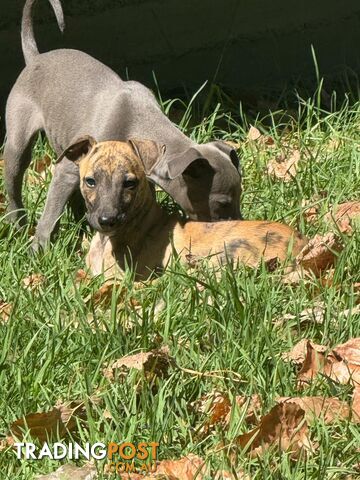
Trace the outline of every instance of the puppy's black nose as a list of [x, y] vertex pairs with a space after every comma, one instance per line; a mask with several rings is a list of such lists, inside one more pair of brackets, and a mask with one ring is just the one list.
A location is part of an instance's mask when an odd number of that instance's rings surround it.
[[117, 217], [115, 216], [104, 216], [106, 215], [98, 217], [98, 221], [99, 225], [103, 227], [112, 227], [116, 224], [117, 220]]

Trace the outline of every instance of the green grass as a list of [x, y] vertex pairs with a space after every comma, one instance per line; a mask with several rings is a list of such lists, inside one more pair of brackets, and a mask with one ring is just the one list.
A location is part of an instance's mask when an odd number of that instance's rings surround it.
[[[267, 273], [265, 267], [255, 271], [243, 268], [224, 268], [219, 278], [206, 266], [190, 272], [175, 264], [159, 280], [135, 291], [130, 274], [123, 281], [128, 290], [125, 299], [117, 304], [118, 290], [114, 290], [110, 308], [98, 308], [85, 300], [103, 283], [101, 278], [93, 279], [89, 285], [75, 285], [74, 278], [77, 270], [84, 267], [84, 253], [78, 244], [79, 228], [65, 212], [57, 242], [42, 258], [29, 256], [29, 231], [16, 232], [0, 221], [0, 298], [14, 305], [10, 320], [0, 324], [0, 432], [5, 435], [11, 423], [24, 414], [52, 409], [58, 399], [85, 401], [88, 418], [77, 437], [82, 442], [159, 441], [160, 459], [177, 458], [191, 452], [204, 457], [214, 469], [226, 466], [226, 461], [211, 451], [224, 437], [229, 439], [250, 429], [238, 414], [233, 418], [228, 432], [217, 431], [202, 440], [197, 437], [196, 430], [203, 419], [190, 408], [190, 403], [214, 389], [223, 390], [232, 396], [259, 394], [263, 402], [263, 414], [268, 412], [277, 396], [297, 396], [294, 367], [281, 359], [281, 355], [301, 339], [308, 337], [320, 343], [332, 346], [360, 335], [360, 315], [337, 319], [339, 311], [355, 306], [352, 284], [360, 281], [360, 231], [345, 239], [346, 247], [339, 257], [335, 273], [335, 286], [323, 287], [314, 280], [312, 289], [307, 285], [292, 287], [281, 284], [281, 272]], [[227, 113], [219, 106], [201, 124], [191, 127], [191, 107], [185, 113], [180, 123], [199, 143], [215, 138], [239, 142], [244, 177], [242, 202], [244, 216], [249, 219], [268, 219], [286, 222], [310, 236], [329, 230], [322, 218], [332, 204], [359, 199], [360, 183], [360, 103], [330, 113], [319, 110], [316, 101], [300, 101], [296, 119], [281, 111], [253, 120], [258, 128], [275, 139], [275, 146], [270, 148], [246, 140], [249, 123], [241, 111], [236, 115]], [[252, 461], [243, 453], [239, 458], [239, 466], [254, 479], [337, 479], [356, 474], [353, 465], [359, 462], [360, 433], [357, 427], [346, 422], [324, 426], [320, 420], [311, 429], [312, 440], [319, 445], [316, 452], [305, 460], [294, 462], [285, 454], [274, 451]], [[134, 393], [139, 381], [138, 375], [130, 375], [124, 383], [110, 383], [102, 374], [103, 366], [124, 355], [158, 347], [167, 344], [177, 365], [200, 372], [227, 370], [222, 378], [202, 377], [173, 367], [168, 378], [158, 380], [156, 392], [143, 381], [140, 393]], [[51, 472], [60, 466], [58, 462], [47, 460], [32, 462], [18, 461], [10, 449], [0, 453], [0, 479], [33, 479], [35, 474]], [[299, 173], [293, 182], [287, 183], [271, 179], [265, 173], [266, 163], [286, 149], [286, 145], [300, 149], [302, 156]], [[25, 190], [26, 203], [33, 222], [42, 210], [50, 177], [48, 172], [45, 181], [27, 182]], [[302, 394], [336, 395], [345, 400], [350, 398], [351, 388], [317, 379]], [[311, 307], [317, 300], [327, 305], [323, 324], [300, 324], [298, 315], [303, 309]], [[305, 222], [302, 200], [312, 200], [320, 206], [319, 220], [312, 226]], [[37, 292], [23, 288], [22, 279], [33, 273], [41, 273], [46, 279]], [[277, 327], [272, 320], [291, 312], [297, 317]], [[41, 158], [48, 149], [47, 144], [38, 141], [33, 155]], [[94, 406], [89, 399], [95, 393], [103, 400]], [[129, 298], [136, 298], [142, 308], [135, 308]], [[104, 409], [111, 413], [112, 420], [104, 419]], [[167, 102], [168, 112], [177, 104]], [[197, 279], [206, 287], [199, 290]], [[0, 175], [0, 193], [4, 182]], [[39, 177], [33, 171], [29, 177]]]

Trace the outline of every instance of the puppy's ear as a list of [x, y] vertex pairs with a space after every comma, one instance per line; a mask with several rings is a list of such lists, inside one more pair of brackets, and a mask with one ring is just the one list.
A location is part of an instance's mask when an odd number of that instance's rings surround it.
[[93, 137], [89, 136], [85, 136], [78, 139], [66, 149], [62, 153], [57, 159], [56, 162], [57, 164], [59, 162], [65, 157], [74, 162], [79, 163], [81, 159], [89, 153], [93, 146], [97, 143]]
[[168, 167], [168, 171], [170, 179], [174, 179], [180, 175], [188, 176], [194, 178], [199, 178], [207, 174], [212, 174], [214, 171], [207, 160], [203, 156], [197, 149], [192, 147], [187, 150], [183, 152], [178, 155], [174, 155], [173, 158], [169, 159], [167, 163]]
[[213, 141], [215, 142], [211, 142], [211, 143], [224, 153], [228, 155], [232, 163], [237, 170], [239, 170], [240, 161], [235, 149], [226, 143], [222, 141]]
[[129, 139], [128, 142], [132, 147], [137, 156], [139, 157], [144, 167], [146, 175], [150, 175], [156, 166], [162, 158], [166, 150], [166, 146], [150, 140]]

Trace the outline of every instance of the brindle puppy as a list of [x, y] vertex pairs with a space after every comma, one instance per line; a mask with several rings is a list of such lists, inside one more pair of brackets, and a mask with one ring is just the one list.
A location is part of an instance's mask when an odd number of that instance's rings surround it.
[[183, 223], [175, 214], [171, 216], [156, 203], [152, 190], [146, 178], [143, 165], [150, 161], [155, 162], [165, 153], [165, 149], [153, 141], [145, 140], [132, 140], [125, 142], [110, 141], [97, 143], [89, 137], [80, 140], [66, 150], [63, 155], [79, 164], [81, 191], [86, 203], [88, 221], [99, 232], [93, 238], [87, 258], [87, 263], [93, 274], [99, 274], [104, 271], [108, 278], [123, 272], [127, 264], [133, 264], [137, 278], [146, 278], [154, 271], [166, 267], [174, 249], [183, 261], [195, 258], [209, 257], [211, 262], [218, 264], [230, 259], [254, 267], [264, 260], [274, 259], [285, 260], [288, 254], [296, 255], [308, 241], [289, 226], [280, 223], [265, 221], [222, 221], [214, 223], [188, 221]]

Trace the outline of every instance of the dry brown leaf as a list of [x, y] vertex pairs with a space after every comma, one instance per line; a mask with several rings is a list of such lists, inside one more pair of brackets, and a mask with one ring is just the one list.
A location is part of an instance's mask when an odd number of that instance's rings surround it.
[[14, 306], [10, 303], [5, 302], [0, 299], [0, 321], [5, 323], [6, 322], [9, 320], [13, 307]]
[[75, 275], [75, 283], [78, 284], [84, 283], [85, 284], [89, 283], [91, 279], [91, 275], [89, 273], [82, 269], [78, 269]]
[[343, 384], [349, 384], [355, 386], [360, 386], [360, 366], [355, 364], [348, 363], [344, 361], [334, 361], [331, 354], [327, 357], [327, 361], [322, 372], [326, 376], [330, 378], [336, 382]]
[[202, 480], [207, 471], [204, 460], [197, 456], [192, 454], [188, 454], [188, 455], [177, 460], [164, 460], [159, 463], [157, 468], [156, 475], [168, 475], [172, 479], [177, 480]]
[[261, 146], [271, 146], [275, 145], [275, 143], [274, 139], [270, 136], [261, 134], [261, 133], [256, 127], [252, 126], [251, 125], [248, 133], [247, 138], [247, 139], [253, 142], [255, 142]]
[[258, 140], [262, 135], [260, 131], [255, 127], [251, 125], [248, 133], [247, 136], [248, 139], [254, 141]]
[[307, 423], [312, 423], [317, 418], [322, 418], [325, 424], [333, 423], [339, 420], [352, 420], [357, 423], [359, 422], [360, 418], [349, 406], [346, 402], [342, 401], [335, 397], [327, 398], [320, 396], [306, 396], [302, 397], [280, 397], [275, 400], [278, 402], [288, 402], [295, 403], [305, 411]]
[[30, 276], [23, 278], [22, 283], [25, 288], [29, 290], [34, 291], [38, 289], [44, 282], [45, 278], [42, 274], [36, 273], [35, 274], [31, 274]]
[[350, 202], [342, 203], [333, 208], [330, 212], [325, 215], [324, 220], [330, 223], [334, 221], [342, 233], [352, 234], [353, 230], [352, 227], [352, 223], [355, 219], [360, 220], [360, 201], [352, 201]]
[[[240, 409], [246, 406], [245, 422], [248, 424], [254, 424], [258, 423], [258, 419], [260, 416], [260, 412], [262, 408], [262, 403], [261, 398], [258, 394], [254, 394], [249, 397], [245, 396], [236, 396], [235, 398], [236, 406]], [[232, 411], [231, 409], [225, 417], [225, 423], [227, 426], [230, 422]]]
[[336, 356], [345, 361], [353, 364], [360, 365], [360, 337], [356, 337], [358, 338], [353, 338], [342, 344], [336, 346], [332, 351]]
[[55, 408], [49, 412], [28, 414], [23, 418], [17, 420], [10, 426], [10, 431], [13, 436], [21, 439], [23, 435], [23, 431], [29, 429], [32, 438], [37, 439], [41, 442], [46, 442], [51, 435], [56, 435], [59, 431], [59, 438], [63, 437], [66, 433], [66, 428], [61, 418], [61, 413], [59, 409]]
[[[312, 201], [308, 200], [303, 200], [302, 203], [303, 210], [302, 214], [306, 222], [312, 224], [317, 220], [319, 211], [319, 207], [318, 205], [314, 206]], [[313, 206], [308, 206], [309, 204]]]
[[300, 158], [300, 151], [295, 149], [290, 151], [287, 155], [282, 154], [269, 162], [267, 166], [267, 171], [270, 176], [283, 180], [284, 182], [288, 182], [292, 180], [296, 176], [298, 165]]
[[305, 414], [304, 410], [294, 403], [287, 402], [280, 403], [271, 409], [269, 413], [261, 418], [259, 426], [251, 431], [241, 435], [235, 439], [234, 443], [243, 450], [246, 446], [251, 457], [255, 457], [262, 454], [271, 447], [279, 447], [280, 450], [289, 452], [292, 458], [298, 458], [301, 453], [304, 449], [312, 451], [312, 447], [309, 438], [309, 430], [305, 418]]
[[47, 154], [46, 154], [41, 158], [37, 158], [35, 161], [33, 168], [34, 171], [40, 174], [47, 170], [50, 165], [51, 165], [52, 161], [51, 157]]
[[64, 437], [67, 433], [75, 430], [77, 426], [77, 418], [83, 418], [85, 413], [83, 405], [76, 402], [69, 402], [71, 403], [59, 404], [49, 412], [44, 412], [27, 414], [26, 416], [15, 421], [10, 427], [10, 435], [19, 439], [23, 437], [23, 431], [29, 430], [32, 438], [38, 440], [43, 443], [47, 441], [47, 439], [58, 434], [60, 438]]
[[314, 348], [312, 342], [308, 341], [306, 343], [306, 355], [303, 362], [302, 366], [297, 376], [298, 381], [298, 385], [300, 388], [306, 384], [312, 381], [317, 374], [322, 371], [326, 362], [326, 357], [324, 351], [320, 350], [320, 351]]
[[[225, 428], [229, 425], [232, 413], [233, 406], [228, 396], [222, 392], [216, 390], [203, 396], [198, 400], [191, 404], [195, 411], [206, 414], [207, 418], [199, 431], [199, 433], [207, 435], [214, 427], [220, 425]], [[250, 397], [242, 396], [235, 396], [235, 403], [238, 408], [242, 408], [248, 403], [246, 410], [245, 421], [248, 423], [255, 423], [262, 404], [259, 396], [255, 394]]]
[[[303, 310], [298, 315], [290, 314], [286, 314], [280, 318], [276, 318], [273, 322], [275, 326], [280, 327], [290, 320], [293, 320], [297, 318], [300, 324], [311, 323], [322, 324], [325, 318], [326, 306], [324, 302], [315, 302], [313, 306]], [[360, 304], [350, 309], [346, 309], [336, 314], [336, 318], [332, 319], [332, 321], [335, 325], [338, 324], [338, 319], [343, 318], [347, 318], [355, 314], [360, 313]]]
[[45, 475], [38, 475], [34, 478], [37, 480], [95, 480], [97, 477], [97, 470], [93, 464], [89, 464], [79, 467], [70, 464], [66, 464], [58, 468], [55, 472]]
[[281, 357], [284, 361], [291, 362], [298, 365], [302, 365], [304, 362], [307, 355], [308, 347], [308, 343], [317, 353], [322, 353], [326, 351], [327, 347], [311, 342], [310, 340], [305, 338], [301, 340], [288, 352], [283, 353]]
[[91, 300], [95, 307], [100, 306], [106, 309], [111, 303], [114, 289], [117, 288], [120, 290], [118, 298], [119, 302], [122, 300], [126, 290], [122, 285], [116, 282], [112, 281], [106, 281], [96, 292], [85, 299], [86, 304]]
[[[306, 277], [306, 271], [312, 272], [315, 276], [319, 277], [324, 271], [332, 267], [335, 263], [337, 256], [336, 254], [342, 250], [343, 246], [339, 238], [332, 232], [331, 232], [323, 236], [321, 235], [317, 235], [310, 240], [296, 257], [296, 264], [297, 266], [294, 272], [290, 272], [293, 274], [298, 274], [299, 279]], [[290, 283], [288, 275], [284, 280], [286, 283]], [[295, 284], [296, 280], [294, 275], [291, 278]]]
[[306, 355], [301, 368], [298, 374], [298, 386], [301, 387], [312, 381], [315, 376], [320, 373], [336, 382], [343, 384], [350, 384], [356, 387], [360, 385], [360, 370], [358, 344], [359, 346], [359, 339], [352, 339], [347, 342], [335, 348], [326, 355], [323, 351], [317, 351], [309, 340], [306, 340]]
[[293, 320], [297, 318], [299, 323], [322, 323], [324, 319], [325, 311], [325, 302], [315, 302], [313, 306], [303, 310], [297, 315], [291, 314], [290, 313], [286, 314], [281, 317], [275, 319], [273, 322], [275, 326], [280, 327], [282, 326], [290, 320]]
[[141, 352], [136, 354], [123, 357], [117, 360], [109, 366], [105, 368], [103, 372], [105, 377], [112, 381], [117, 377], [117, 378], [121, 379], [126, 377], [131, 369], [134, 369], [143, 372], [148, 380], [152, 380], [155, 377], [166, 377], [169, 367], [173, 364], [173, 360], [169, 354], [169, 349], [166, 345], [158, 349], [147, 352]]
[[[110, 307], [112, 300], [113, 294], [113, 290], [115, 289], [119, 290], [115, 293], [116, 297], [116, 301], [118, 306], [124, 303], [128, 293], [128, 289], [121, 284], [113, 280], [109, 280], [104, 283], [94, 294], [91, 294], [84, 299], [85, 303], [92, 303], [96, 307], [106, 309]], [[140, 302], [133, 297], [129, 297], [127, 301], [129, 305], [136, 308], [141, 306]], [[139, 282], [134, 283], [134, 288], [138, 289], [143, 287], [143, 284]]]
[[200, 412], [208, 415], [208, 419], [198, 432], [206, 434], [216, 425], [224, 423], [226, 417], [231, 410], [231, 402], [228, 396], [222, 392], [216, 390], [203, 396], [198, 400], [192, 403], [191, 405], [196, 412]]

